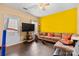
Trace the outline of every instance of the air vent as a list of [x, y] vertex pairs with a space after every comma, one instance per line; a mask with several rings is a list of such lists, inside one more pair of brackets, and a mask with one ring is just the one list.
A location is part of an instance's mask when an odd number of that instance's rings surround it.
[[24, 8], [22, 9], [28, 10], [28, 8]]
[[33, 6], [25, 7], [22, 9], [28, 10], [36, 7], [36, 5], [31, 5]]

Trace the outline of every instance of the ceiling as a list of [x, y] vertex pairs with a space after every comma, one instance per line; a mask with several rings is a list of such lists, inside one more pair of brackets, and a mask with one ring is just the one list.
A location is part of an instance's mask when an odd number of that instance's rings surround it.
[[43, 10], [38, 7], [38, 3], [6, 3], [6, 5], [10, 6], [19, 10], [21, 10], [25, 12], [28, 12], [35, 16], [40, 17], [45, 16], [49, 14], [51, 14], [62, 11], [76, 7], [78, 4], [76, 3], [50, 3], [49, 7], [45, 10]]

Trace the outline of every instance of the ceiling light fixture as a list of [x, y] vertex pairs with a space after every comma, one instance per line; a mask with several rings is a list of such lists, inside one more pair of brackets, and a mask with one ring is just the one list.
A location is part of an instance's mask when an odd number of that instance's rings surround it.
[[50, 4], [48, 3], [39, 3], [38, 5], [40, 9], [45, 10], [48, 8]]

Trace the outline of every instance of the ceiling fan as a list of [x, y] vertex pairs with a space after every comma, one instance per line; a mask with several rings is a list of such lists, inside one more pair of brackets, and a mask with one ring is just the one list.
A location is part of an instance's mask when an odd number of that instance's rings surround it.
[[39, 3], [38, 6], [40, 9], [44, 10], [49, 9], [47, 8], [51, 5], [48, 3]]

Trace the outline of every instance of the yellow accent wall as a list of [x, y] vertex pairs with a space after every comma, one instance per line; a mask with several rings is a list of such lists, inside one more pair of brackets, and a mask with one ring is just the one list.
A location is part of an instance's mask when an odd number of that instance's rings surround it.
[[77, 31], [77, 9], [76, 8], [72, 8], [72, 9], [67, 10], [53, 14], [46, 16], [40, 18], [40, 31], [43, 32], [52, 32], [65, 33], [76, 33]]

